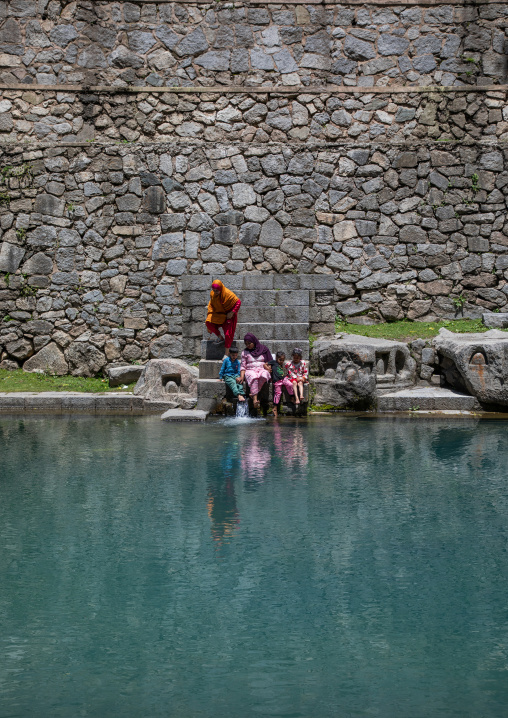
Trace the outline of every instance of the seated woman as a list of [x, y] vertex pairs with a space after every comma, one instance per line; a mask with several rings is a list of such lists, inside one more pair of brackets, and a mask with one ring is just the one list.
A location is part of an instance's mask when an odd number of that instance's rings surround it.
[[206, 327], [209, 333], [214, 334], [222, 339], [219, 329], [221, 327], [224, 334], [225, 356], [229, 356], [229, 351], [233, 341], [237, 323], [237, 314], [241, 304], [240, 299], [230, 290], [226, 288], [220, 280], [213, 280], [207, 312]]
[[264, 364], [274, 360], [270, 351], [266, 346], [261, 344], [255, 335], [248, 333], [244, 336], [244, 340], [246, 347], [242, 352], [241, 361], [241, 369], [240, 378], [242, 382], [246, 378], [253, 401], [254, 408], [259, 408], [260, 404], [258, 394], [263, 385], [270, 380], [270, 372], [265, 369]]

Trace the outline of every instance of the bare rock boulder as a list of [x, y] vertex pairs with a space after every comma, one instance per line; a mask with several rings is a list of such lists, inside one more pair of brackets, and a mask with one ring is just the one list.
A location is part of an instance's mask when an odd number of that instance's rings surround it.
[[152, 359], [143, 366], [141, 375], [134, 389], [134, 394], [150, 400], [158, 400], [169, 397], [180, 405], [185, 400], [197, 397], [198, 369], [178, 359], [164, 358], [166, 359]]
[[68, 365], [63, 353], [55, 343], [51, 342], [45, 346], [24, 363], [23, 368], [24, 372], [47, 374], [61, 376], [68, 374]]
[[475, 396], [484, 407], [508, 407], [508, 333], [494, 329], [481, 333], [455, 334], [443, 328], [432, 342], [438, 353], [441, 372], [448, 384], [457, 389]]
[[313, 379], [316, 392], [313, 402], [317, 405], [362, 410], [375, 407], [379, 390], [396, 387], [402, 388], [415, 383], [416, 364], [405, 343], [354, 335], [338, 334], [332, 339], [328, 337], [318, 337], [314, 343], [311, 360], [313, 373], [320, 375]]
[[65, 352], [65, 358], [70, 366], [72, 375], [90, 377], [96, 376], [104, 366], [107, 360], [104, 354], [92, 344], [88, 342], [81, 342], [78, 340], [71, 343]]
[[112, 367], [108, 369], [109, 384], [111, 388], [132, 383], [137, 382], [141, 375], [143, 368], [141, 365], [125, 365], [127, 366]]

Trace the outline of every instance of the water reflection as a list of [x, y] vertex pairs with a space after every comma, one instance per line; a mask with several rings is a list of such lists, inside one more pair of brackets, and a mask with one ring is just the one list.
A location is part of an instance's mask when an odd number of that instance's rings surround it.
[[238, 472], [238, 457], [237, 444], [229, 443], [223, 450], [221, 461], [221, 472], [210, 472], [208, 476], [208, 494], [207, 508], [211, 523], [211, 532], [213, 540], [220, 544], [230, 537], [239, 526], [240, 520], [235, 490], [235, 476]]
[[508, 622], [506, 616], [506, 587], [508, 583], [508, 483], [506, 479], [506, 424], [501, 422], [421, 421], [331, 419], [243, 425], [167, 426], [158, 420], [26, 418], [23, 422], [0, 419], [0, 718], [19, 716], [138, 718], [142, 716], [291, 716], [297, 718], [372, 716], [378, 718], [504, 718], [508, 701]]

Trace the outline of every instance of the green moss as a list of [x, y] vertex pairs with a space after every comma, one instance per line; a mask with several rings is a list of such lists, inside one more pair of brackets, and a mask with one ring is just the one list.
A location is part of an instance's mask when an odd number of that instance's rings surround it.
[[336, 406], [325, 404], [318, 405], [314, 404], [313, 403], [310, 407], [310, 411], [323, 412], [337, 411], [341, 408]]
[[450, 331], [458, 333], [479, 332], [483, 333], [489, 329], [479, 320], [460, 319], [454, 320], [444, 320], [433, 322], [415, 322], [406, 320], [370, 325], [362, 325], [350, 324], [338, 318], [336, 322], [336, 332], [342, 332], [350, 334], [408, 342], [412, 341], [418, 338], [431, 338], [437, 335], [440, 329], [444, 327]]
[[123, 393], [132, 390], [134, 384], [129, 385], [127, 389], [109, 387], [108, 379], [67, 376], [58, 377], [41, 374], [24, 372], [20, 370], [10, 371], [0, 369], [0, 393], [9, 392], [36, 392], [59, 391], [69, 391], [89, 393], [99, 393], [111, 391]]

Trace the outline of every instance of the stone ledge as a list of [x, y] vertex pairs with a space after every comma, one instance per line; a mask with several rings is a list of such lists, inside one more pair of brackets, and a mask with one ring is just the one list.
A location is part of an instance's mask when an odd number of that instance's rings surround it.
[[[0, 90], [6, 91], [13, 90], [51, 92], [77, 92], [119, 94], [151, 93], [155, 94], [172, 93], [178, 94], [215, 93], [222, 95], [231, 93], [238, 94], [278, 94], [287, 95], [333, 93], [385, 94], [396, 93], [415, 93], [478, 92], [504, 92], [508, 90], [508, 84], [488, 85], [460, 85], [456, 86], [430, 85], [415, 86], [411, 85], [395, 85], [366, 87], [362, 86], [335, 85], [315, 86], [261, 86], [257, 87], [243, 86], [223, 86], [219, 85], [207, 86], [113, 86], [101, 85], [93, 86], [61, 84], [51, 85], [28, 85], [20, 83], [13, 84], [0, 84]], [[83, 146], [91, 143], [83, 142]]]
[[50, 413], [71, 413], [80, 412], [98, 414], [122, 414], [129, 413], [133, 414], [160, 413], [168, 409], [170, 404], [164, 401], [154, 402], [129, 394], [108, 394], [96, 395], [74, 392], [42, 392], [38, 393], [26, 392], [0, 394], [0, 413], [19, 412]]

